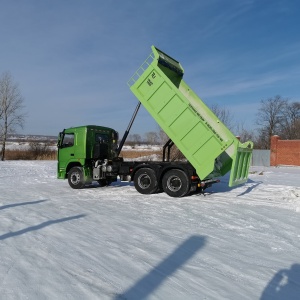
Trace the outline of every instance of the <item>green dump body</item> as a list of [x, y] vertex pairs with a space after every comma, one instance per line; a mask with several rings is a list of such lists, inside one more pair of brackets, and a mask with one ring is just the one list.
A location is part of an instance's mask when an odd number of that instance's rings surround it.
[[252, 141], [241, 143], [232, 133], [190, 88], [183, 79], [184, 70], [179, 62], [152, 45], [152, 53], [131, 78], [128, 82], [130, 89], [164, 131], [175, 144], [193, 166], [201, 180], [210, 179], [224, 175], [231, 170], [229, 182], [230, 187], [247, 182], [253, 145]]

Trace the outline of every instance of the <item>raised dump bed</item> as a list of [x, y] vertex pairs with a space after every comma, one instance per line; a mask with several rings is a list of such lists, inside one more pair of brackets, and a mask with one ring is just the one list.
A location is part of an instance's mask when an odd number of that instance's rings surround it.
[[131, 78], [128, 82], [131, 90], [147, 110], [196, 170], [198, 175], [202, 180], [222, 176], [231, 171], [230, 175], [229, 186], [233, 186], [247, 182], [253, 144], [251, 141], [242, 144], [233, 134], [204, 103], [183, 80], [184, 71], [180, 63], [152, 45], [152, 53]]

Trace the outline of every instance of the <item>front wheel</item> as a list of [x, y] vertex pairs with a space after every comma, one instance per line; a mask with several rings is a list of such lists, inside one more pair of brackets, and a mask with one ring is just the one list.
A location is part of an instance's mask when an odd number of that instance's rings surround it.
[[137, 191], [142, 194], [151, 194], [155, 193], [158, 189], [158, 183], [156, 175], [154, 170], [149, 168], [142, 168], [138, 170], [134, 176], [134, 184]]
[[166, 192], [169, 196], [174, 197], [183, 197], [187, 195], [189, 193], [190, 189], [190, 181], [188, 178], [187, 174], [183, 171], [179, 169], [173, 169], [169, 171], [163, 176], [162, 183], [164, 192]]
[[70, 186], [74, 189], [80, 189], [84, 187], [85, 183], [84, 179], [83, 170], [81, 167], [73, 167], [68, 173], [68, 182]]

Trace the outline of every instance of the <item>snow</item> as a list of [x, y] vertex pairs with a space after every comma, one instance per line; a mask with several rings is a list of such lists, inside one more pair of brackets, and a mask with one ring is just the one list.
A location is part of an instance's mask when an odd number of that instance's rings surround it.
[[122, 149], [128, 151], [143, 151], [147, 150], [156, 151], [161, 151], [162, 149], [162, 145], [136, 145], [134, 146], [124, 145]]
[[23, 142], [6, 142], [6, 149], [9, 150], [28, 150], [29, 148], [29, 143]]
[[0, 163], [0, 211], [1, 215], [0, 238], [1, 243], [0, 270], [0, 299], [124, 299], [252, 299], [300, 299], [300, 167], [263, 168], [252, 167], [252, 173], [247, 184], [231, 189], [227, 187], [226, 178], [222, 178], [221, 182], [208, 189], [205, 195], [194, 195], [183, 198], [171, 198], [163, 193], [155, 195], [142, 195], [136, 192], [132, 184], [117, 182], [108, 187], [100, 188], [94, 186], [81, 190], [72, 190], [66, 181], [56, 179], [56, 161], [5, 161]]
[[[7, 142], [6, 145], [6, 149], [9, 150], [30, 150], [30, 143], [28, 142]], [[49, 145], [48, 148], [50, 150], [55, 151], [57, 150], [57, 146], [55, 144], [53, 145]], [[44, 144], [42, 141], [41, 144]]]

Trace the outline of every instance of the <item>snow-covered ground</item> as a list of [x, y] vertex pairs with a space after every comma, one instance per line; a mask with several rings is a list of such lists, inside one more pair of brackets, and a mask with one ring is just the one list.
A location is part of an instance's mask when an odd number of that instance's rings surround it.
[[162, 151], [162, 145], [136, 145], [134, 146], [124, 145], [122, 149], [126, 151], [145, 151], [149, 150], [154, 151]]
[[6, 149], [9, 150], [29, 150], [29, 143], [27, 142], [6, 142]]
[[238, 299], [271, 299], [300, 299], [300, 167], [265, 168], [253, 167], [248, 184], [232, 189], [226, 186], [226, 178], [208, 190], [205, 195], [194, 195], [184, 198], [170, 198], [166, 194], [142, 195], [136, 192], [132, 184], [118, 182], [108, 187], [100, 188], [91, 187], [81, 190], [72, 190], [66, 181], [56, 179], [56, 161], [6, 161], [0, 163], [0, 243], [0, 299], [113, 299], [163, 299]]

